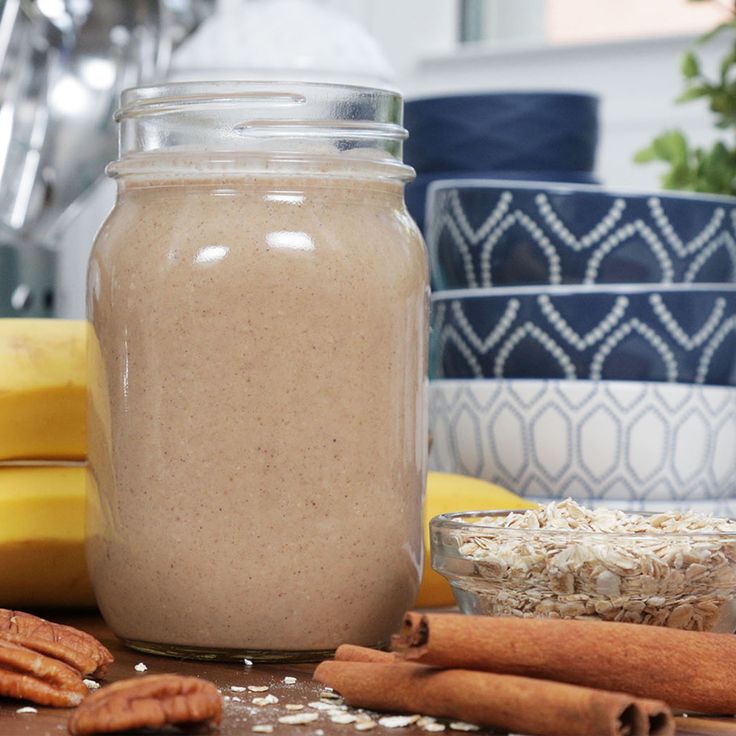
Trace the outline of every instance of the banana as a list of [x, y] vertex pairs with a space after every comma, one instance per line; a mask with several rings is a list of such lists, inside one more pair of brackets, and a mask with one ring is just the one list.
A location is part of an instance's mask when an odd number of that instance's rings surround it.
[[82, 460], [86, 454], [85, 422], [86, 400], [86, 322], [80, 321], [9, 318], [0, 320], [0, 460], [31, 459], [56, 460]]
[[417, 607], [430, 607], [453, 606], [455, 602], [450, 585], [442, 576], [431, 568], [430, 551], [429, 522], [436, 515], [458, 511], [535, 508], [537, 504], [531, 503], [501, 487], [479, 479], [455, 474], [428, 472], [424, 511], [424, 535], [425, 551], [423, 575], [416, 603]]
[[[0, 467], [0, 608], [94, 606], [94, 598], [85, 563], [85, 500], [86, 468], [79, 466], [48, 466], [14, 467]], [[498, 486], [466, 476], [429, 472], [424, 513], [425, 559], [422, 581], [416, 607], [452, 606], [454, 601], [450, 586], [443, 577], [431, 569], [429, 549], [429, 520], [438, 514], [465, 510], [534, 508], [533, 504]]]
[[81, 466], [0, 467], [0, 608], [79, 606], [95, 605], [85, 562], [85, 468]]
[[[0, 460], [83, 460], [86, 455], [85, 416], [86, 412], [86, 322], [49, 319], [0, 319]], [[16, 467], [0, 467], [0, 607], [93, 605], [94, 599], [84, 560], [85, 468], [60, 466]], [[432, 472], [428, 474], [424, 516], [425, 562], [417, 606], [432, 607], [455, 604], [450, 587], [446, 580], [431, 569], [429, 543], [429, 519], [441, 513], [464, 510], [533, 508], [532, 504], [498, 486], [466, 476]]]

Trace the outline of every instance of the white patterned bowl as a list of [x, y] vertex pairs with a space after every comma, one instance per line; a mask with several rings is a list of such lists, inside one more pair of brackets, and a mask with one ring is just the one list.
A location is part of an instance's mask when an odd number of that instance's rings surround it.
[[430, 469], [466, 474], [500, 484], [517, 493], [540, 501], [572, 496], [589, 505], [608, 505], [627, 508], [654, 510], [677, 507], [695, 508], [731, 516], [731, 500], [736, 497], [736, 388], [636, 382], [543, 380], [443, 380], [430, 383], [430, 430], [432, 438]]
[[736, 281], [736, 197], [675, 192], [629, 192], [573, 183], [524, 182], [482, 179], [448, 179], [430, 184], [427, 194], [425, 229], [435, 290], [494, 286], [629, 283], [722, 283]]

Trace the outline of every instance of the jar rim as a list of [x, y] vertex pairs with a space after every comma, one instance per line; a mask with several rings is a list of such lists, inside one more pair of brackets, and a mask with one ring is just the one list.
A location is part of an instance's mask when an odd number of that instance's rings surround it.
[[260, 81], [213, 81], [177, 82], [130, 88], [123, 91], [115, 119], [120, 125], [120, 162], [141, 154], [183, 153], [199, 151], [237, 154], [270, 155], [283, 159], [302, 152], [305, 158], [342, 158], [341, 154], [359, 148], [368, 160], [389, 165], [398, 178], [413, 178], [413, 170], [402, 162], [402, 144], [409, 134], [403, 126], [403, 99], [399, 91], [363, 86], [316, 82]]
[[[261, 104], [275, 109], [307, 105], [307, 94], [322, 94], [326, 96], [335, 96], [341, 93], [350, 94], [357, 98], [370, 99], [392, 103], [402, 110], [403, 98], [399, 92], [391, 89], [349, 84], [291, 80], [214, 80], [210, 81], [178, 82], [125, 88], [120, 95], [120, 105], [114, 114], [115, 121], [120, 122], [128, 117], [169, 112], [179, 105], [231, 104], [240, 105], [249, 102]], [[408, 135], [402, 125], [402, 114], [394, 124], [403, 131], [401, 140]], [[391, 121], [375, 121], [388, 123]]]

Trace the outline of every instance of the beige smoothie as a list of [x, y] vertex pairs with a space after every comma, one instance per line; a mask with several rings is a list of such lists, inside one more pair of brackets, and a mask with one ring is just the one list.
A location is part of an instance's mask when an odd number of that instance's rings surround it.
[[117, 206], [99, 234], [89, 267], [89, 317], [91, 322], [89, 560], [94, 586], [104, 617], [119, 636], [133, 642], [208, 651], [329, 650], [344, 642], [371, 645], [385, 643], [416, 596], [421, 558], [421, 509], [426, 446], [424, 389], [426, 364], [427, 268], [421, 237], [405, 210], [400, 182], [360, 176], [359, 167], [352, 176], [218, 175], [207, 178], [123, 177]]

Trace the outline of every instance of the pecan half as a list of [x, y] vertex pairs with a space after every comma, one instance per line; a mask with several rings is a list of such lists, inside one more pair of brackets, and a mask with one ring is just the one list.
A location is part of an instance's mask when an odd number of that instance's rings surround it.
[[214, 684], [197, 678], [177, 675], [152, 675], [115, 682], [93, 693], [71, 716], [68, 723], [69, 733], [73, 736], [121, 732], [144, 727], [159, 729], [167, 725], [175, 725], [190, 729], [194, 727], [210, 727], [219, 724], [222, 712], [222, 699]]
[[27, 613], [0, 608], [0, 640], [9, 641], [62, 661], [74, 668], [84, 675], [102, 675], [107, 665], [113, 662], [113, 655], [98, 640], [86, 633], [69, 626], [54, 623]]
[[0, 640], [0, 696], [29, 700], [38, 704], [57, 707], [73, 707], [80, 704], [89, 692], [78, 671], [57, 660], [21, 646]]

